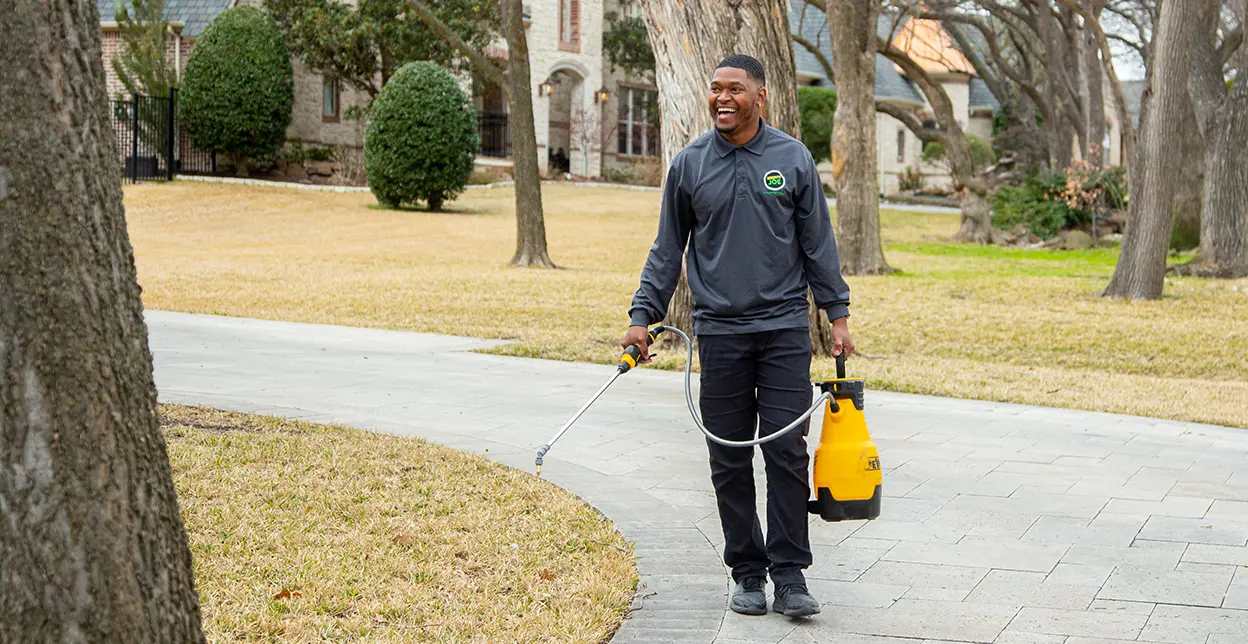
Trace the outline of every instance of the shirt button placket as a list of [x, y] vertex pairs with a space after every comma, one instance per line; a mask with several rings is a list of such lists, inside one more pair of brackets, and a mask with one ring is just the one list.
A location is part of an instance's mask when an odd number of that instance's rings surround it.
[[[746, 193], [746, 184], [747, 180], [744, 160], [738, 157], [737, 168], [738, 197], [744, 197]], [[736, 154], [740, 154], [739, 150]]]

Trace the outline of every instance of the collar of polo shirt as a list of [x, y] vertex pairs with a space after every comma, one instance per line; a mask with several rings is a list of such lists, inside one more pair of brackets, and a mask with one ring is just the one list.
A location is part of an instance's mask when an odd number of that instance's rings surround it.
[[744, 149], [758, 156], [762, 155], [766, 146], [767, 124], [760, 116], [759, 121], [759, 129], [756, 135], [747, 144], [740, 146], [734, 144], [725, 138], [724, 135], [716, 130], [716, 135], [713, 139], [716, 152], [722, 158], [737, 149]]

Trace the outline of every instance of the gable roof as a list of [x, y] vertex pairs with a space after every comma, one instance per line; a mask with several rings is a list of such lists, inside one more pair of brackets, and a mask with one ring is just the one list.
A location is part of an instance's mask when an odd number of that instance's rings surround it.
[[[164, 20], [172, 22], [180, 22], [184, 25], [180, 33], [185, 36], [198, 36], [212, 19], [231, 6], [231, 0], [164, 0]], [[96, 0], [101, 23], [115, 22], [118, 5], [126, 0]]]
[[[830, 63], [834, 59], [825, 13], [805, 2], [793, 2], [790, 11], [790, 28], [814, 45]], [[924, 100], [912, 81], [900, 74], [890, 60], [877, 53], [875, 60], [875, 98], [882, 100], [895, 100], [923, 105]], [[827, 81], [828, 77], [816, 56], [801, 45], [793, 43], [797, 72]], [[881, 15], [877, 23], [877, 35], [882, 38], [890, 37], [893, 25], [892, 17]]]
[[982, 79], [976, 76], [972, 76], [969, 81], [969, 109], [974, 110], [991, 110], [995, 112], [1001, 108], [1000, 104], [986, 82]]

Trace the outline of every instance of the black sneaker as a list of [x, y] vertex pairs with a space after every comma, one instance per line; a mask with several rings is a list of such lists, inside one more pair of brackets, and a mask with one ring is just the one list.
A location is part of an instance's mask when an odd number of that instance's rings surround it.
[[820, 612], [820, 605], [810, 594], [804, 584], [795, 583], [782, 586], [776, 589], [772, 610], [790, 617], [806, 617]]
[[742, 614], [751, 615], [763, 615], [767, 613], [766, 596], [765, 592], [766, 578], [762, 576], [752, 576], [744, 578], [737, 583], [730, 601], [730, 607], [732, 611]]

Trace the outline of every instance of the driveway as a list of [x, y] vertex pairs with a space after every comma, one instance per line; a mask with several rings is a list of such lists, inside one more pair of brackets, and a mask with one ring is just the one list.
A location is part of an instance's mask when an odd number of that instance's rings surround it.
[[[1118, 644], [1135, 641], [1187, 644], [1241, 644], [1248, 640], [1248, 436], [1237, 430], [1130, 417], [867, 391], [867, 419], [882, 456], [885, 496], [881, 517], [873, 522], [826, 523], [812, 516], [811, 533], [815, 564], [807, 572], [811, 590], [823, 604], [823, 613], [801, 621], [775, 615], [744, 617], [725, 611], [729, 582], [718, 548], [723, 541], [709, 484], [705, 440], [687, 416], [681, 374], [638, 369], [620, 378], [547, 455], [542, 476], [584, 497], [612, 519], [625, 537], [636, 542], [642, 583], [633, 611], [613, 642], [933, 644], [956, 641], [1007, 644]], [[532, 472], [534, 453], [611, 374], [612, 367], [482, 355], [470, 351], [495, 343], [466, 338], [156, 312], [147, 313], [161, 401], [262, 413], [428, 438]], [[756, 458], [760, 493], [764, 488], [760, 456]]]

